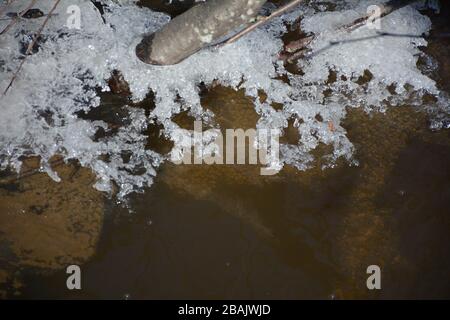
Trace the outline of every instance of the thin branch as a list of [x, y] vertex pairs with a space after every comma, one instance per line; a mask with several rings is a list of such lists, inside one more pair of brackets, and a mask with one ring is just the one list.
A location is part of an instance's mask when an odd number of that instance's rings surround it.
[[[358, 38], [339, 40], [334, 41], [330, 41], [328, 45], [313, 52], [308, 53], [307, 56], [308, 59], [319, 54], [320, 53], [329, 49], [334, 46], [342, 45], [344, 44], [364, 41], [371, 40], [378, 38], [385, 37], [411, 38], [421, 38], [425, 36], [424, 34], [398, 34], [394, 33], [384, 32], [377, 31], [375, 35], [367, 36]], [[291, 57], [288, 60], [289, 62], [294, 61]]]
[[41, 34], [43, 30], [48, 22], [54, 11], [55, 11], [61, 0], [56, 0], [55, 4], [54, 5], [46, 17], [46, 18], [38, 31], [35, 35], [33, 40], [29, 45], [26, 52], [26, 55], [29, 55], [31, 52], [34, 46]]
[[[292, 63], [304, 56], [307, 51], [307, 46], [315, 39], [315, 35], [308, 36], [299, 40], [293, 41], [285, 45], [285, 52], [279, 55], [280, 60]], [[356, 39], [330, 42], [328, 46], [308, 55], [310, 57], [333, 46], [345, 43], [371, 39], [383, 36], [412, 37], [420, 37], [424, 35], [402, 35], [385, 32], [377, 32], [377, 35]], [[383, 18], [391, 13], [408, 5], [416, 0], [390, 0], [382, 7], [379, 18]], [[372, 15], [364, 15], [363, 17], [359, 18], [348, 24], [339, 27], [337, 30], [341, 30], [351, 32], [367, 24]]]
[[292, 1], [286, 5], [276, 10], [270, 15], [266, 17], [262, 17], [260, 20], [244, 29], [225, 41], [218, 45], [225, 45], [230, 44], [236, 41], [247, 34], [259, 27], [265, 24], [269, 21], [282, 14], [290, 10], [305, 0], [294, 0]]
[[[8, 21], [13, 19], [16, 17], [9, 17], [5, 18], [0, 18], [0, 21]], [[38, 19], [43, 17], [50, 16], [47, 14], [43, 14], [43, 15], [38, 17], [28, 18], [26, 19]], [[51, 17], [56, 16], [58, 16], [58, 14], [52, 14]]]
[[38, 0], [32, 0], [31, 2], [26, 9], [20, 12], [17, 17], [13, 17], [15, 18], [0, 32], [0, 36], [4, 34], [21, 18], [34, 6], [37, 1]]
[[9, 0], [11, 1], [7, 1], [5, 5], [1, 8], [0, 9], [0, 17], [1, 17], [11, 4], [17, 0]]
[[[40, 168], [34, 168], [36, 169], [31, 169], [25, 170], [17, 174], [18, 173], [13, 173], [9, 174], [5, 177], [0, 179], [0, 187], [6, 185], [19, 181], [22, 179], [33, 176], [42, 172]], [[53, 169], [61, 166], [65, 164], [65, 160], [62, 158], [57, 158], [57, 159], [50, 161], [49, 162], [50, 167]]]
[[[395, 11], [413, 3], [416, 0], [392, 0], [385, 4], [386, 5], [381, 6], [381, 10], [380, 15], [375, 19], [379, 19], [384, 17]], [[371, 13], [360, 18], [355, 20], [351, 23], [343, 26], [340, 28], [349, 32], [353, 31], [367, 24], [368, 20], [374, 15]]]
[[12, 78], [9, 84], [3, 93], [3, 97], [7, 93], [10, 88], [17, 77], [19, 73], [22, 68], [25, 61], [27, 57], [32, 51], [43, 30], [48, 22], [53, 13], [56, 9], [61, 0], [56, 0], [55, 4], [54, 5], [48, 14], [46, 18], [36, 34], [35, 35], [33, 39], [28, 46], [27, 50], [26, 50], [24, 58], [19, 65], [18, 69], [17, 69]]

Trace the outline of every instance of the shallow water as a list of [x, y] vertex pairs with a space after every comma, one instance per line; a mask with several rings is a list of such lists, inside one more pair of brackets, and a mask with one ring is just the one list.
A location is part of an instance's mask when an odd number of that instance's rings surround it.
[[[404, 137], [402, 146], [384, 144], [367, 152], [366, 156], [375, 159], [362, 160], [361, 167], [351, 168], [344, 166], [324, 172], [297, 174], [292, 169], [270, 182], [244, 181], [238, 168], [164, 167], [154, 187], [143, 195], [135, 196], [132, 202], [135, 213], [110, 205], [97, 252], [91, 261], [83, 266], [83, 290], [75, 295], [64, 288], [66, 275], [63, 271], [49, 277], [25, 277], [26, 286], [23, 297], [106, 298], [244, 298], [345, 298], [354, 297], [387, 298], [448, 297], [450, 292], [447, 272], [450, 266], [449, 215], [450, 195], [449, 182], [450, 139], [447, 133], [426, 133], [426, 141], [420, 137]], [[379, 293], [368, 292], [365, 288], [365, 268], [370, 264], [381, 264], [383, 272], [383, 290]], [[192, 196], [193, 188], [204, 190], [196, 198]], [[396, 157], [383, 155], [396, 149]], [[206, 177], [214, 182], [215, 186], [206, 185]], [[404, 128], [391, 132], [403, 135]], [[377, 120], [384, 126], [385, 116]], [[398, 125], [393, 120], [389, 125]]]
[[[20, 298], [50, 298], [187, 299], [210, 298], [224, 299], [377, 298], [450, 298], [450, 292], [450, 184], [450, 131], [431, 132], [428, 128], [427, 115], [406, 106], [391, 109], [385, 114], [367, 115], [358, 110], [350, 110], [344, 125], [350, 139], [355, 144], [360, 167], [351, 167], [341, 162], [334, 168], [321, 171], [319, 162], [310, 171], [300, 172], [288, 167], [275, 176], [261, 177], [256, 166], [203, 166], [165, 164], [160, 170], [154, 185], [143, 194], [133, 196], [130, 202], [132, 213], [110, 201], [106, 203], [105, 220], [99, 243], [92, 259], [81, 266], [83, 291], [71, 292], [65, 288], [66, 276], [64, 270], [44, 276], [30, 270], [22, 270], [24, 286]], [[257, 120], [251, 103], [242, 93], [217, 86], [204, 94], [202, 103], [216, 113], [217, 121], [229, 127], [252, 128]], [[439, 82], [445, 90], [450, 77], [447, 66], [449, 45], [446, 39], [433, 40], [428, 50], [441, 62]], [[382, 267], [382, 291], [368, 291], [366, 287], [366, 267], [373, 263]], [[447, 31], [440, 18], [435, 20], [438, 31]], [[188, 116], [178, 119], [179, 123], [190, 123]], [[295, 139], [288, 130], [285, 140]]]

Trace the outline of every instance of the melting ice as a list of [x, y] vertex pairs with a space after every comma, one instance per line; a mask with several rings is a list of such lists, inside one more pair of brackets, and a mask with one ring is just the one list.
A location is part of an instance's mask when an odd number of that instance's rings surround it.
[[[19, 171], [22, 156], [41, 156], [42, 168], [58, 181], [58, 177], [47, 163], [55, 153], [67, 159], [77, 159], [81, 165], [92, 169], [98, 179], [95, 188], [110, 193], [114, 182], [119, 188], [119, 198], [151, 185], [158, 166], [168, 158], [145, 148], [147, 137], [143, 132], [149, 124], [157, 122], [164, 127], [164, 134], [170, 139], [179, 140], [179, 128], [171, 119], [175, 115], [187, 109], [195, 116], [201, 118], [212, 116], [200, 104], [199, 83], [209, 85], [216, 81], [225, 86], [245, 89], [246, 94], [254, 99], [255, 110], [261, 115], [257, 127], [282, 130], [287, 127], [289, 119], [294, 119], [301, 137], [297, 145], [281, 145], [281, 162], [272, 165], [290, 164], [302, 170], [309, 168], [313, 159], [311, 152], [321, 143], [333, 146], [333, 152], [327, 156], [329, 166], [342, 157], [353, 163], [353, 146], [340, 124], [346, 113], [346, 105], [380, 110], [384, 109], [388, 100], [391, 105], [401, 104], [407, 93], [406, 84], [412, 86], [416, 92], [440, 95], [433, 81], [417, 69], [418, 47], [427, 45], [422, 37], [369, 37], [375, 35], [377, 31], [363, 27], [351, 33], [336, 31], [338, 26], [350, 22], [364, 14], [373, 1], [336, 1], [338, 12], [323, 12], [303, 7], [259, 29], [231, 45], [203, 50], [178, 65], [161, 67], [145, 65], [135, 57], [134, 49], [143, 34], [153, 32], [169, 21], [169, 16], [138, 7], [134, 1], [101, 1], [106, 5], [103, 17], [90, 1], [75, 0], [67, 1], [63, 0], [45, 28], [38, 52], [28, 57], [18, 77], [6, 96], [0, 97], [0, 170], [10, 166]], [[109, 130], [105, 121], [90, 121], [76, 116], [81, 111], [99, 107], [100, 101], [95, 89], [109, 90], [106, 81], [113, 70], [120, 70], [129, 84], [134, 101], [142, 100], [150, 90], [155, 94], [155, 108], [148, 117], [141, 109], [128, 107], [127, 123], [114, 134], [97, 141], [93, 138], [99, 128]], [[0, 37], [0, 89], [3, 93], [21, 60], [23, 47], [42, 23], [41, 19], [24, 20]], [[305, 75], [295, 75], [287, 72], [277, 58], [283, 44], [280, 38], [289, 23], [297, 23], [300, 16], [303, 31], [316, 34], [307, 57], [298, 62]], [[382, 19], [382, 31], [400, 34], [413, 34], [420, 35], [429, 31], [431, 24], [428, 18], [420, 14], [414, 6], [407, 6]], [[81, 29], [68, 29], [68, 8], [71, 4], [79, 6], [81, 15]], [[368, 71], [372, 80], [363, 88], [353, 80]], [[55, 1], [41, 0], [37, 5], [43, 12], [48, 12]], [[8, 11], [18, 12], [26, 5], [22, 0], [11, 5]], [[368, 38], [330, 46], [330, 41]], [[264, 90], [268, 97], [264, 102], [259, 101], [258, 90]], [[327, 82], [330, 72], [336, 72], [338, 80], [332, 83]], [[275, 102], [283, 104], [283, 110], [275, 111], [270, 105]], [[332, 90], [332, 97], [325, 97], [324, 92], [327, 88]], [[283, 74], [289, 78], [289, 84], [279, 79]], [[131, 155], [127, 161], [122, 158], [123, 151]], [[1, 30], [9, 21], [0, 21]], [[395, 93], [387, 89], [391, 85], [395, 86]], [[334, 130], [329, 129], [329, 122], [333, 123]]]

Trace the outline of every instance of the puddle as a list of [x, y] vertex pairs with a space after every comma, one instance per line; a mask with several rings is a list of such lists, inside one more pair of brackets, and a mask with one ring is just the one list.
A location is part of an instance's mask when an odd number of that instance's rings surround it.
[[[64, 270], [44, 275], [25, 270], [22, 274], [21, 298], [206, 299], [397, 298], [449, 298], [450, 286], [447, 272], [450, 268], [450, 187], [450, 135], [448, 130], [433, 132], [428, 129], [427, 115], [409, 107], [390, 108], [386, 114], [368, 114], [351, 108], [343, 125], [355, 146], [359, 167], [351, 167], [345, 162], [322, 172], [319, 159], [312, 170], [301, 172], [288, 166], [277, 175], [266, 177], [260, 176], [258, 166], [236, 165], [182, 165], [164, 164], [160, 169], [153, 186], [143, 194], [131, 196], [131, 212], [111, 202], [106, 204], [103, 226], [95, 253], [89, 261], [81, 265], [83, 290], [74, 293], [65, 289], [66, 277]], [[216, 114], [215, 120], [224, 128], [253, 128], [258, 120], [251, 102], [242, 92], [218, 86], [202, 95], [202, 104]], [[448, 40], [434, 39], [427, 50], [444, 66], [439, 72], [439, 83], [446, 89], [450, 79], [448, 68]], [[382, 268], [382, 290], [375, 292], [366, 289], [366, 268], [374, 263]], [[286, 142], [299, 140], [291, 122], [282, 139]], [[190, 116], [181, 114], [175, 122], [188, 127]], [[160, 1], [140, 1], [146, 4], [156, 5], [159, 10], [169, 9]], [[161, 137], [156, 125], [149, 130], [152, 137]], [[176, 14], [186, 9], [178, 6], [169, 13]], [[167, 142], [161, 140], [161, 150], [169, 150]], [[110, 97], [109, 104], [120, 106], [120, 102]], [[446, 31], [444, 24], [437, 23], [435, 27]]]

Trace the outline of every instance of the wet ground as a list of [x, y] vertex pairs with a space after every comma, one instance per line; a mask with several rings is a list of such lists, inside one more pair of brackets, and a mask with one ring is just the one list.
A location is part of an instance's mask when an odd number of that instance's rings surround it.
[[[18, 264], [15, 274], [21, 285], [10, 283], [7, 292], [17, 292], [19, 298], [63, 298], [164, 299], [168, 298], [189, 299], [205, 298], [234, 299], [270, 298], [277, 299], [322, 298], [450, 298], [450, 132], [446, 130], [435, 132], [429, 130], [428, 116], [417, 109], [405, 106], [390, 109], [386, 114], [368, 114], [356, 109], [351, 109], [344, 124], [350, 139], [355, 145], [360, 166], [352, 167], [340, 162], [335, 168], [322, 171], [319, 163], [311, 170], [302, 173], [288, 166], [276, 176], [261, 177], [257, 166], [202, 166], [165, 164], [160, 170], [154, 185], [143, 194], [133, 196], [130, 203], [133, 213], [105, 199], [103, 229], [81, 226], [79, 230], [91, 229], [91, 241], [96, 242], [96, 250], [87, 254], [92, 258], [81, 264], [83, 290], [74, 292], [66, 289], [66, 275], [64, 270], [43, 274], [27, 264]], [[216, 114], [217, 121], [224, 127], [253, 128], [257, 120], [251, 102], [243, 93], [220, 87], [216, 87], [204, 93], [202, 103]], [[440, 66], [435, 76], [444, 90], [448, 90], [449, 76], [449, 39], [435, 38], [426, 50], [438, 60]], [[382, 291], [369, 291], [366, 287], [366, 268], [374, 263], [382, 269]], [[9, 205], [24, 200], [6, 198], [16, 194], [15, 183], [8, 183], [10, 189], [2, 190], [0, 203], [5, 203], [1, 214], [20, 209]], [[434, 18], [435, 33], [448, 32], [446, 13]], [[85, 176], [83, 185], [72, 192], [71, 199], [82, 199], [86, 196], [88, 173], [81, 173]], [[73, 213], [95, 214], [86, 204], [75, 205]], [[287, 130], [284, 141], [296, 141], [295, 130]], [[186, 115], [178, 118], [177, 123], [188, 125], [193, 121]], [[50, 200], [34, 210], [53, 208]], [[48, 199], [56, 198], [63, 206], [68, 200], [45, 194]], [[156, 140], [162, 151], [165, 147], [165, 141]], [[72, 260], [54, 259], [62, 265]], [[101, 202], [94, 192], [91, 201]], [[68, 178], [74, 177], [69, 169]]]

